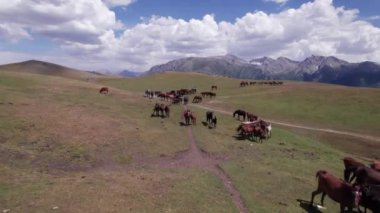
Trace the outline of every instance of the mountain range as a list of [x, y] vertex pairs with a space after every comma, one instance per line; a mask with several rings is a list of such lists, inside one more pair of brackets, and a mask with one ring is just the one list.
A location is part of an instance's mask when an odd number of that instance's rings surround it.
[[332, 56], [317, 56], [313, 55], [301, 61], [295, 61], [284, 57], [280, 57], [276, 59], [265, 57], [254, 59], [247, 61], [236, 56], [232, 55], [226, 55], [224, 56], [202, 57], [188, 57], [170, 61], [164, 64], [154, 66], [145, 74], [153, 74], [159, 72], [169, 71], [186, 72], [196, 72], [245, 79], [270, 80], [292, 80], [307, 81], [329, 83], [353, 86], [380, 87], [380, 65], [374, 62], [367, 61], [358, 63], [350, 63]]

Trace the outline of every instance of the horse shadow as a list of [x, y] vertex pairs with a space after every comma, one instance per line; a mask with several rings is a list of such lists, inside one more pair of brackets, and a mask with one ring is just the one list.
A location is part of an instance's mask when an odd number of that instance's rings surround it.
[[202, 121], [202, 124], [203, 126], [208, 128], [209, 129], [213, 129], [213, 126], [211, 125], [207, 122], [206, 121]]
[[310, 206], [310, 201], [303, 200], [299, 199], [297, 199], [297, 202], [299, 202], [299, 206], [304, 209], [307, 213], [322, 213], [322, 211], [320, 211], [317, 207], [313, 206]]
[[179, 124], [181, 126], [187, 126], [189, 125], [184, 122], [180, 121]]
[[[310, 201], [303, 200], [301, 199], [297, 199], [297, 202], [299, 202], [299, 206], [304, 209], [307, 213], [321, 213], [324, 212], [320, 210], [315, 206], [310, 206]], [[359, 211], [352, 210], [351, 212], [354, 213], [359, 213]], [[350, 212], [346, 210], [346, 211], [343, 212]], [[326, 210], [325, 212], [327, 212]]]

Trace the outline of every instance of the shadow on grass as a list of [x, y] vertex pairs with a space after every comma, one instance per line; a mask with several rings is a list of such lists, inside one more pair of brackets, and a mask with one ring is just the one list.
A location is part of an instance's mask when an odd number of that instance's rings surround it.
[[[301, 199], [297, 199], [297, 202], [299, 202], [300, 207], [304, 209], [306, 212], [311, 213], [315, 213], [330, 212], [326, 210], [328, 209], [324, 209], [324, 211], [319, 210], [315, 205], [316, 205], [315, 202], [313, 206], [310, 206], [310, 201], [303, 200]], [[351, 211], [351, 213], [359, 213], [359, 211], [358, 211], [352, 210], [354, 211]], [[345, 212], [344, 210], [344, 213], [349, 212], [350, 212], [350, 211], [346, 210]]]
[[242, 135], [238, 134], [233, 136], [232, 137], [236, 140], [243, 141], [247, 140], [251, 142], [258, 143], [259, 143], [259, 142], [249, 137]]
[[321, 211], [315, 206], [310, 206], [310, 201], [303, 200], [299, 199], [296, 200], [299, 202], [299, 206], [305, 210], [306, 212], [311, 213], [322, 213], [322, 211]]
[[181, 121], [179, 123], [180, 126], [190, 126], [185, 123]]

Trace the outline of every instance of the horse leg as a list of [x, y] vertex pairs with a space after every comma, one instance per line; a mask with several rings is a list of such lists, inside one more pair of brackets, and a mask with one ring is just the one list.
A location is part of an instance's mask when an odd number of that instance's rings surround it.
[[312, 192], [310, 204], [309, 204], [311, 208], [313, 205], [313, 203], [315, 195], [317, 195], [323, 192], [321, 190], [320, 192], [318, 188], [317, 190]]
[[350, 183], [350, 180], [349, 182], [350, 178], [351, 172], [349, 169], [345, 169], [344, 172], [344, 179], [345, 181]]
[[321, 198], [321, 205], [324, 206], [324, 199], [326, 195], [325, 191], [324, 193], [323, 191]]

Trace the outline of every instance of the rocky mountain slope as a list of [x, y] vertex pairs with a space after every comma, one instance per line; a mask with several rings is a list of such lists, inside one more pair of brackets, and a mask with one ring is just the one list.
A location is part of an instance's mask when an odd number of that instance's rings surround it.
[[325, 57], [323, 56], [311, 56], [302, 61], [295, 61], [284, 57], [280, 57], [276, 59], [265, 57], [254, 59], [247, 61], [232, 55], [225, 56], [203, 57], [189, 57], [171, 61], [165, 64], [154, 66], [146, 73], [151, 74], [159, 72], [169, 71], [184, 72], [195, 72], [232, 77], [236, 78], [266, 80], [272, 79], [295, 80], [319, 82], [339, 84], [351, 86], [361, 86], [380, 87], [380, 65], [373, 62], [350, 63], [332, 56]]

